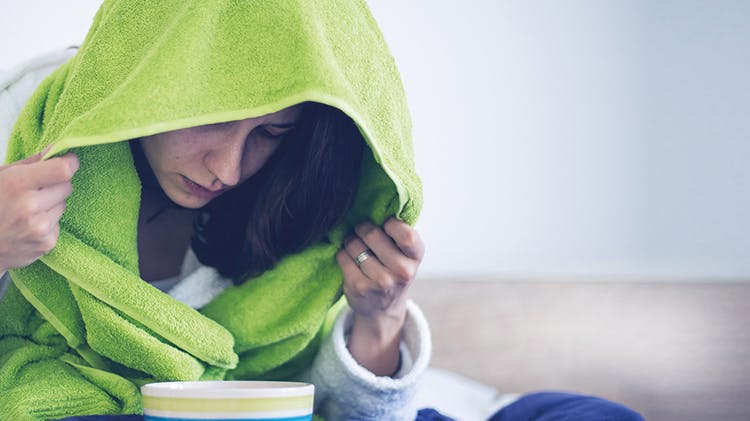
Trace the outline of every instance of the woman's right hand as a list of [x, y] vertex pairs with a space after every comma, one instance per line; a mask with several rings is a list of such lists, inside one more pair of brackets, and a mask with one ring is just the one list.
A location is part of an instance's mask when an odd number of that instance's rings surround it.
[[43, 152], [23, 160], [0, 167], [0, 275], [8, 269], [26, 266], [51, 250], [57, 243], [59, 232], [59, 221], [65, 209], [65, 201], [72, 191], [71, 179], [80, 166], [77, 156], [71, 153], [41, 162]]

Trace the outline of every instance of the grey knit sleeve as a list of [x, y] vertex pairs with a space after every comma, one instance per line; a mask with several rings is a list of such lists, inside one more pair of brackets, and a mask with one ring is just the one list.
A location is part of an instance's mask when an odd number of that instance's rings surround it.
[[309, 374], [311, 382], [315, 384], [316, 412], [330, 421], [345, 420], [412, 420], [416, 418], [417, 409], [414, 403], [414, 397], [421, 377], [429, 363], [431, 352], [431, 339], [428, 325], [420, 309], [410, 300], [407, 305], [407, 316], [402, 337], [401, 352], [402, 363], [399, 372], [393, 377], [379, 377], [358, 364], [351, 355], [346, 346], [346, 336], [352, 322], [352, 311], [348, 308], [340, 314], [334, 325], [333, 331], [323, 342]]

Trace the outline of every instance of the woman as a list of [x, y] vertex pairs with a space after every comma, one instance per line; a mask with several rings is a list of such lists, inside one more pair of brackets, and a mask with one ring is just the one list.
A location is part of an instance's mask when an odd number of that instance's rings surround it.
[[[406, 291], [423, 255], [423, 243], [411, 227], [421, 207], [420, 183], [413, 171], [409, 118], [398, 74], [375, 23], [363, 3], [347, 1], [313, 2], [129, 2], [105, 1], [78, 53], [44, 80], [24, 108], [10, 138], [6, 166], [0, 172], [2, 225], [0, 233], [0, 267], [13, 279], [0, 304], [0, 410], [8, 418], [46, 419], [77, 415], [138, 413], [140, 406], [137, 385], [154, 380], [235, 379], [308, 379], [316, 384], [316, 411], [333, 419], [413, 419], [416, 414], [409, 397], [429, 358], [429, 337], [419, 309], [407, 302]], [[342, 312], [338, 302], [343, 292], [351, 309]]]
[[[13, 279], [0, 301], [0, 415], [5, 419], [47, 419], [98, 414], [137, 414], [141, 409], [137, 386], [150, 381], [212, 379], [303, 379], [316, 384], [316, 412], [330, 419], [414, 419], [417, 413], [410, 397], [429, 360], [430, 342], [425, 320], [405, 295], [425, 250], [420, 237], [411, 227], [421, 207], [421, 188], [414, 171], [409, 115], [395, 65], [365, 4], [350, 0], [201, 2], [105, 1], [81, 49], [44, 80], [28, 101], [11, 134], [5, 166], [0, 169], [0, 270]], [[641, 419], [630, 410], [595, 398], [556, 394], [532, 394], [498, 412], [492, 419]], [[419, 420], [448, 419], [433, 411], [419, 411]], [[350, 308], [342, 311], [343, 294]]]

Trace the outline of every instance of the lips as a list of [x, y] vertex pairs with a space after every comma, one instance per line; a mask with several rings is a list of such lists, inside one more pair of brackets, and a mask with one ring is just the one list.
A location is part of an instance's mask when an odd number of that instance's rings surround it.
[[181, 176], [183, 181], [186, 186], [193, 194], [202, 198], [208, 199], [212, 199], [218, 196], [227, 189], [210, 190], [184, 176]]

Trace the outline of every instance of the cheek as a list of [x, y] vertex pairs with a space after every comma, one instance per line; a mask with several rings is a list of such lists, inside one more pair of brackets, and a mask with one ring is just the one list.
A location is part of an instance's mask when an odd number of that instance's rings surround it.
[[182, 168], [186, 166], [192, 166], [196, 162], [200, 162], [202, 156], [206, 153], [205, 146], [201, 140], [194, 136], [183, 135], [172, 139], [169, 143], [164, 145], [163, 154], [164, 158], [168, 160], [168, 164], [174, 169]]
[[201, 159], [201, 155], [205, 153], [205, 146], [201, 140], [206, 137], [200, 135], [200, 133], [190, 129], [184, 129], [175, 131], [158, 134], [144, 139], [142, 146], [151, 167], [157, 176], [160, 177], [176, 172], [181, 173], [192, 171], [191, 169], [198, 166]]
[[275, 151], [279, 148], [280, 144], [278, 141], [258, 141], [251, 145], [251, 147], [247, 148], [243, 160], [243, 181], [249, 178], [260, 170], [269, 160]]

